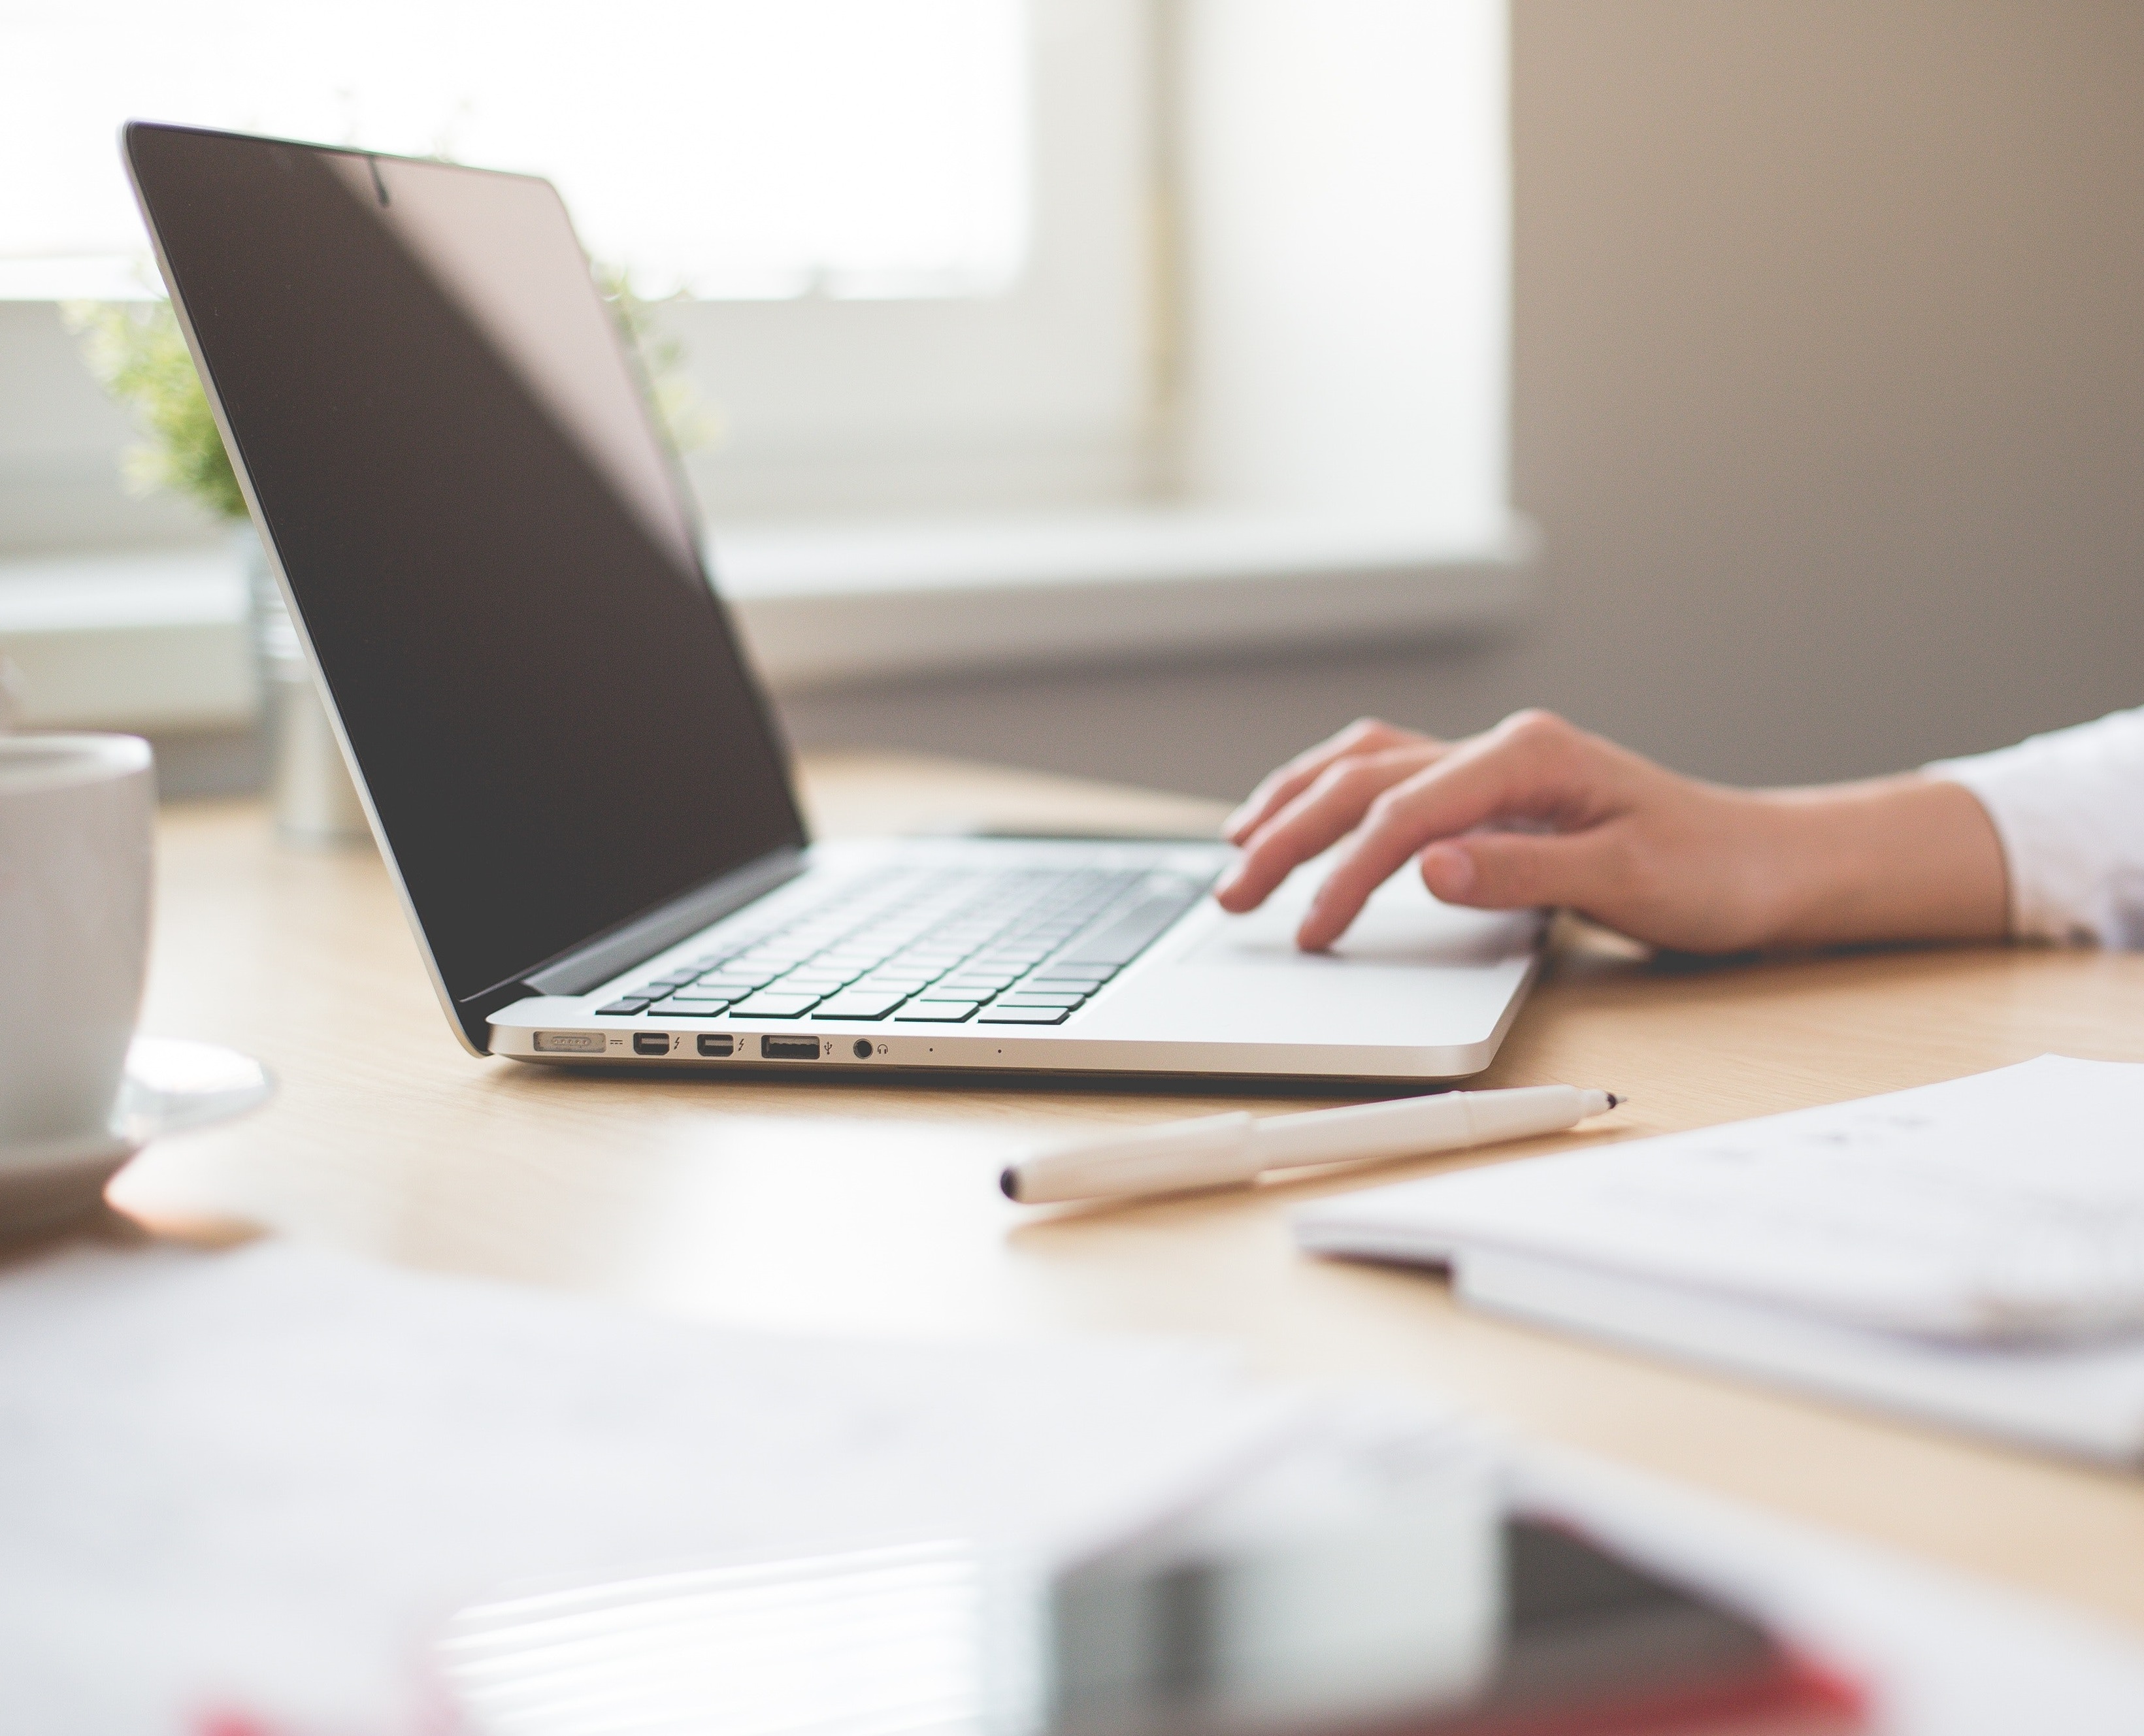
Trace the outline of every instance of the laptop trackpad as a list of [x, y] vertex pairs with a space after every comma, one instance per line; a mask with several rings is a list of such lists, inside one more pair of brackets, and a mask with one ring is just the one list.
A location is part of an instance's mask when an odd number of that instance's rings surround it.
[[[1445, 905], [1432, 897], [1411, 863], [1380, 887], [1328, 955], [1354, 965], [1481, 967], [1526, 954], [1540, 929], [1538, 911], [1484, 912]], [[1248, 965], [1263, 962], [1300, 967], [1313, 961], [1296, 946], [1295, 934], [1330, 866], [1323, 856], [1301, 866], [1257, 911], [1225, 920], [1183, 957], [1185, 963]]]
[[[1537, 912], [1482, 913], [1438, 904], [1409, 870], [1382, 888], [1330, 954], [1304, 954], [1294, 944], [1294, 932], [1323, 877], [1325, 863], [1306, 864], [1259, 911], [1230, 918], [1210, 905], [1194, 918], [1182, 950], [1129, 976], [1070, 1029], [1080, 1037], [1284, 1045], [1291, 1042], [1457, 1049], [1489, 1042], [1526, 978], [1541, 919]], [[1486, 1061], [1486, 1054], [1453, 1069], [1466, 1072]]]

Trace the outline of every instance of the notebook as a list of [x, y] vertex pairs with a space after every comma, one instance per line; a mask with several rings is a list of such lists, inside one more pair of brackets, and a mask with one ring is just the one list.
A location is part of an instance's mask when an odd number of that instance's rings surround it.
[[1952, 1082], [1709, 1129], [1465, 1171], [1320, 1201], [1298, 1213], [1298, 1241], [1318, 1253], [1450, 1267], [1457, 1292], [1470, 1306], [2092, 1458], [2132, 1464], [2144, 1459], [2144, 1065], [2049, 1057]]

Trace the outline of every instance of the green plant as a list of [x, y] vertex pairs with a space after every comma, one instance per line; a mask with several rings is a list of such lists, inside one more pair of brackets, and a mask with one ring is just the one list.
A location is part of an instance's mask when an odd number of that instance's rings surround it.
[[[136, 492], [168, 492], [186, 498], [219, 519], [245, 519], [246, 506], [189, 351], [169, 301], [64, 303], [62, 315], [77, 338], [88, 370], [112, 399], [132, 412], [146, 439], [122, 454], [122, 474]], [[655, 331], [655, 303], [635, 293], [628, 270], [598, 265], [597, 279], [629, 341], [635, 348], [658, 418], [678, 449], [690, 450], [718, 439], [719, 422], [699, 401], [684, 370], [685, 352], [680, 341]]]
[[645, 384], [658, 418], [675, 449], [682, 453], [720, 444], [724, 433], [719, 416], [700, 399], [686, 370], [687, 353], [681, 340], [657, 330], [658, 309], [687, 299], [682, 290], [654, 300], [643, 296], [634, 289], [630, 269], [600, 264], [593, 268], [598, 284], [639, 361]]
[[122, 454], [122, 469], [130, 487], [139, 492], [167, 491], [184, 496], [221, 519], [243, 519], [247, 509], [191, 356], [168, 301], [73, 302], [63, 305], [62, 316], [80, 340], [87, 366], [110, 396], [134, 414], [146, 439]]

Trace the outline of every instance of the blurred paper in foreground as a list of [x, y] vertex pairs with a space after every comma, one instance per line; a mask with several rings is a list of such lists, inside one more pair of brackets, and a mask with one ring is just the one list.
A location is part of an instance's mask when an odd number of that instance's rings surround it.
[[1288, 1427], [1292, 1402], [1255, 1392], [1218, 1354], [1178, 1344], [1067, 1342], [1039, 1347], [842, 1342], [717, 1331], [530, 1290], [395, 1271], [272, 1243], [222, 1255], [163, 1249], [73, 1252], [0, 1277], [0, 1729], [52, 1736], [160, 1736], [218, 1728], [376, 1736], [438, 1729], [430, 1642], [454, 1610], [507, 1580], [630, 1562], [801, 1551], [886, 1538], [994, 1540], [1041, 1560], [1089, 1552], [1182, 1504]]

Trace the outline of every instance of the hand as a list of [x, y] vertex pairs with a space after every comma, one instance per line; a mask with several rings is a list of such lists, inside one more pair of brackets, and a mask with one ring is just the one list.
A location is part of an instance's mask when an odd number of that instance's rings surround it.
[[1993, 938], [2004, 932], [2008, 903], [2000, 842], [1979, 802], [1962, 787], [1916, 776], [1806, 791], [1742, 791], [1683, 777], [1546, 712], [1530, 710], [1476, 737], [1451, 743], [1370, 720], [1358, 722], [1272, 774], [1223, 826], [1244, 855], [1216, 890], [1224, 909], [1255, 909], [1297, 866], [1345, 839], [1297, 937], [1306, 950], [1323, 950], [1340, 937], [1377, 885], [1415, 858], [1429, 890], [1447, 902], [1485, 908], [1563, 905], [1641, 940], [1695, 952], [1888, 939]]

